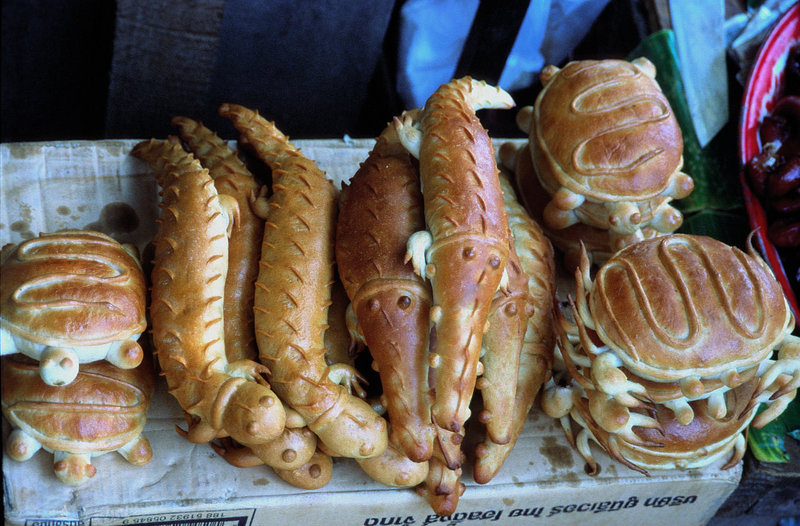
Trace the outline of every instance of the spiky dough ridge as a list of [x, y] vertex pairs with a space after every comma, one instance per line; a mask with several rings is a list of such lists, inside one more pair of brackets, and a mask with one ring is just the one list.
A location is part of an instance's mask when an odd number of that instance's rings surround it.
[[353, 458], [377, 456], [384, 451], [388, 441], [386, 423], [366, 402], [350, 394], [344, 386], [334, 383], [329, 377], [329, 368], [325, 361], [324, 333], [327, 327], [332, 285], [334, 281], [334, 237], [338, 202], [336, 188], [314, 162], [303, 155], [274, 124], [248, 108], [232, 104], [223, 104], [219, 110], [221, 115], [230, 119], [259, 157], [272, 169], [273, 191], [267, 202], [268, 210], [254, 300], [256, 339], [261, 360], [271, 371], [270, 380], [283, 401], [298, 412], [327, 447], [337, 454]]

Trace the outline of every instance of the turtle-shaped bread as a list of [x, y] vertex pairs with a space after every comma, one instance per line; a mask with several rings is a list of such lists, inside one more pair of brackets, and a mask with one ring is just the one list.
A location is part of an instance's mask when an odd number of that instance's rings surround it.
[[[564, 228], [555, 229], [548, 226], [544, 220], [543, 212], [550, 200], [550, 196], [542, 186], [533, 165], [529, 140], [519, 145], [510, 141], [502, 144], [498, 150], [498, 155], [503, 166], [514, 174], [514, 180], [521, 201], [530, 215], [540, 226], [554, 247], [562, 253], [564, 267], [571, 272], [579, 266], [581, 249], [585, 249], [592, 263], [599, 265], [608, 260], [616, 250], [612, 248], [610, 232], [606, 229], [579, 222]], [[662, 234], [651, 227], [647, 226], [641, 229], [643, 239], [648, 239]], [[526, 112], [524, 107], [517, 115], [521, 130], [527, 132], [529, 119], [520, 123], [521, 118]], [[527, 107], [532, 113], [532, 106]]]
[[617, 434], [608, 424], [614, 420], [613, 415], [599, 414], [591, 401], [593, 397], [590, 391], [578, 396], [572, 415], [581, 428], [576, 437], [568, 437], [588, 463], [591, 472], [596, 472], [597, 467], [588, 443], [591, 438], [613, 458], [634, 470], [647, 474], [651, 469], [692, 469], [704, 467], [733, 452], [721, 469], [731, 468], [741, 460], [746, 448], [745, 431], [756, 415], [756, 411], [749, 405], [756, 388], [757, 380], [751, 380], [725, 393], [726, 401], [732, 410], [725, 418], [719, 419], [708, 413], [707, 406], [693, 401], [695, 416], [691, 423], [685, 425], [677, 421], [672, 412], [665, 407], [657, 405], [640, 411], [649, 413], [657, 425], [646, 427], [631, 427], [631, 440]]
[[[750, 245], [748, 253], [706, 236], [670, 234], [631, 245], [618, 252], [601, 267], [591, 280], [588, 260], [584, 257], [576, 276], [576, 300], [572, 309], [576, 324], [571, 331], [579, 342], [574, 348], [567, 338], [559, 338], [563, 359], [583, 369], [583, 379], [624, 407], [637, 407], [642, 400], [653, 401], [648, 392], [648, 383], [674, 384], [681, 397], [670, 397], [669, 405], [682, 423], [687, 424], [693, 416], [689, 401], [708, 398], [714, 413], [721, 417], [727, 415], [723, 393], [753, 377], [753, 367], [759, 379], [759, 394], [778, 382], [781, 386], [770, 403], [784, 405], [800, 384], [800, 338], [792, 335], [794, 319], [781, 287], [767, 266]], [[777, 349], [777, 361], [770, 360]]]
[[91, 231], [71, 230], [44, 234], [16, 245], [6, 245], [2, 252], [0, 270], [0, 351], [2, 355], [21, 353], [39, 361], [41, 378], [50, 385], [66, 385], [78, 374], [78, 365], [104, 359], [118, 367], [129, 369], [138, 366], [143, 358], [143, 352], [137, 340], [146, 327], [146, 283], [135, 246], [121, 244], [105, 234]]
[[563, 229], [578, 222], [610, 230], [614, 250], [642, 239], [641, 228], [650, 226], [662, 233], [674, 232], [682, 224], [682, 214], [668, 203], [673, 199], [686, 197], [693, 189], [693, 179], [681, 171], [683, 163], [683, 136], [670, 105], [655, 79], [655, 66], [644, 57], [630, 62], [616, 59], [572, 61], [563, 67], [546, 66], [539, 75], [544, 85], [535, 102], [529, 132], [531, 152], [538, 177], [552, 199], [544, 210], [544, 222], [552, 229]]
[[36, 361], [22, 354], [15, 354], [2, 357], [2, 412], [13, 428], [6, 442], [6, 452], [14, 461], [27, 461], [41, 448], [54, 454], [54, 472], [60, 480], [69, 485], [80, 485], [96, 474], [96, 467], [91, 463], [92, 457], [115, 450], [133, 465], [148, 463], [153, 454], [149, 442], [142, 434], [154, 387], [155, 375], [149, 355], [134, 369], [121, 369], [105, 361], [98, 361], [82, 365], [77, 376], [69, 385], [52, 387], [41, 379]]

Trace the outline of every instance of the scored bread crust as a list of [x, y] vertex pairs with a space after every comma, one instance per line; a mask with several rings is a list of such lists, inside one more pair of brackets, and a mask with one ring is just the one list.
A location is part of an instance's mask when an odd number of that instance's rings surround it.
[[383, 389], [383, 399], [390, 424], [390, 441], [417, 463], [427, 460], [432, 456], [434, 435], [430, 411], [433, 395], [428, 380], [428, 328], [431, 293], [429, 284], [415, 273], [411, 264], [404, 262], [407, 240], [415, 231], [425, 228], [418, 174], [409, 154], [400, 143], [393, 126], [387, 126], [377, 140], [373, 149], [342, 192], [336, 235], [336, 257], [339, 274], [357, 320], [357, 330], [377, 366]]
[[246, 360], [228, 362], [225, 348], [223, 303], [228, 256], [227, 232], [230, 222], [230, 214], [216, 190], [208, 172], [191, 153], [185, 152], [176, 140], [162, 141], [151, 140], [137, 144], [132, 154], [150, 163], [161, 190], [159, 228], [154, 240], [155, 250], [152, 275], [151, 315], [153, 340], [158, 359], [171, 393], [187, 414], [196, 419], [184, 436], [194, 442], [205, 442], [217, 437], [229, 436], [245, 445], [268, 442], [283, 432], [285, 421], [283, 404], [261, 376], [265, 369], [260, 364]]
[[114, 239], [99, 232], [72, 230], [46, 234], [24, 241], [14, 248], [5, 251], [0, 278], [0, 300], [2, 329], [17, 337], [42, 345], [74, 347], [80, 358], [80, 347], [100, 345], [129, 338], [143, 332], [146, 326], [145, 281], [139, 262]]
[[[475, 447], [473, 473], [474, 480], [481, 484], [488, 483], [498, 473], [517, 442], [535, 400], [542, 387], [551, 377], [554, 358], [555, 336], [554, 328], [555, 266], [553, 246], [538, 223], [526, 213], [521, 203], [517, 201], [510, 175], [501, 172], [499, 176], [514, 244], [521, 268], [527, 279], [528, 300], [532, 311], [527, 318], [527, 323], [518, 360], [518, 370], [515, 380], [517, 385], [505, 387], [513, 396], [511, 413], [508, 417], [510, 422], [510, 439], [504, 444], [495, 443], [489, 434]], [[481, 392], [484, 399], [487, 393]]]
[[677, 381], [690, 376], [705, 378], [755, 365], [766, 358], [783, 339], [787, 328], [792, 322], [792, 316], [780, 286], [763, 264], [754, 257], [709, 237], [674, 234], [640, 242], [619, 252], [598, 270], [589, 300], [594, 327], [603, 342], [615, 351], [626, 367], [636, 375], [656, 381]]
[[[464, 425], [470, 415], [469, 407], [476, 381], [480, 347], [492, 299], [500, 284], [508, 256], [510, 232], [497, 174], [498, 170], [491, 139], [476, 114], [476, 110], [485, 107], [509, 108], [515, 103], [507, 93], [483, 82], [464, 77], [442, 85], [429, 97], [414, 129], [417, 133], [419, 166], [425, 218], [431, 244], [425, 252], [425, 273], [430, 278], [433, 296], [430, 351], [433, 359], [440, 362], [434, 366], [435, 397], [432, 414], [447, 465], [453, 471], [461, 465], [460, 443], [464, 435]], [[398, 129], [405, 144], [412, 126], [403, 123]]]
[[477, 380], [476, 387], [481, 393], [482, 406], [477, 420], [484, 425], [487, 439], [498, 445], [507, 444], [513, 439], [516, 398], [516, 392], [519, 382], [520, 360], [529, 319], [534, 309], [529, 293], [529, 278], [521, 266], [514, 242], [510, 242], [506, 273], [508, 277], [508, 286], [496, 292], [492, 302], [487, 320], [488, 330], [483, 334], [480, 362], [483, 367], [483, 372]]
[[193, 153], [208, 170], [220, 195], [229, 195], [235, 198], [238, 206], [229, 237], [228, 262], [224, 306], [225, 314], [224, 325], [226, 354], [229, 361], [244, 359], [256, 360], [258, 353], [255, 340], [253, 308], [254, 284], [258, 274], [258, 263], [264, 227], [263, 219], [257, 216], [253, 207], [262, 187], [233, 149], [215, 133], [201, 123], [185, 117], [173, 117], [172, 124], [178, 128], [182, 139]]
[[77, 376], [70, 384], [63, 386], [48, 385], [38, 375], [38, 364], [17, 354], [2, 358], [2, 413], [15, 428], [21, 429], [49, 450], [76, 453], [93, 453], [113, 451], [132, 441], [141, 434], [154, 388], [155, 378], [151, 361], [147, 357], [137, 368], [121, 369], [105, 361], [83, 364]]
[[[601, 446], [614, 459], [637, 471], [647, 474], [647, 469], [686, 469], [699, 468], [714, 462], [735, 449], [734, 453], [721, 469], [730, 468], [740, 461], [744, 452], [742, 448], [744, 438], [742, 434], [753, 419], [756, 411], [748, 405], [755, 392], [757, 381], [751, 380], [725, 393], [726, 403], [731, 409], [726, 418], [720, 420], [709, 414], [707, 406], [701, 402], [690, 402], [696, 417], [687, 424], [679, 423], [670, 409], [657, 404], [647, 411], [659, 424], [658, 428], [633, 427], [633, 431], [643, 443], [635, 444], [625, 440], [619, 435], [605, 431], [592, 416], [586, 396], [575, 396], [574, 415], [577, 421]], [[585, 457], [588, 451], [580, 451]]]
[[254, 299], [254, 320], [260, 360], [269, 368], [272, 385], [283, 401], [298, 412], [329, 450], [339, 455], [354, 458], [378, 456], [385, 450], [388, 440], [386, 421], [368, 404], [331, 379], [325, 357], [324, 334], [327, 328], [334, 280], [335, 249], [334, 241], [338, 196], [333, 184], [311, 159], [304, 156], [277, 127], [253, 110], [239, 105], [225, 103], [218, 108], [220, 115], [230, 120], [256, 155], [272, 169], [273, 193], [266, 201], [268, 209]]
[[519, 193], [519, 200], [531, 217], [555, 247], [564, 253], [564, 266], [571, 270], [578, 266], [581, 246], [590, 254], [593, 263], [602, 264], [613, 255], [609, 231], [604, 229], [579, 222], [561, 229], [549, 228], [544, 220], [543, 212], [550, 198], [539, 180], [532, 161], [530, 143], [525, 143], [517, 147], [510, 142], [502, 144], [499, 151], [504, 167], [513, 173], [513, 181]]
[[544, 86], [535, 103], [530, 138], [533, 157], [544, 187], [552, 194], [561, 187], [596, 201], [607, 201], [616, 199], [641, 201], [658, 196], [667, 190], [682, 166], [683, 139], [680, 128], [668, 101], [648, 69], [642, 69], [643, 61], [601, 60], [572, 61], [561, 70], [546, 67], [543, 73]]

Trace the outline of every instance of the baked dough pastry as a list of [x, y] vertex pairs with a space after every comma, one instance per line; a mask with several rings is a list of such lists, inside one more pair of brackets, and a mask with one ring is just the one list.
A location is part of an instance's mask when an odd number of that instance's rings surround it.
[[[498, 473], [517, 442], [535, 400], [545, 383], [550, 380], [554, 357], [555, 338], [554, 315], [556, 285], [554, 253], [553, 247], [538, 223], [528, 215], [521, 203], [517, 200], [510, 174], [500, 171], [500, 180], [514, 245], [521, 271], [525, 278], [526, 315], [518, 355], [512, 359], [502, 350], [496, 353], [504, 360], [512, 362], [517, 367], [513, 375], [494, 375], [492, 370], [497, 359], [488, 357], [493, 350], [487, 347], [483, 357], [484, 375], [478, 381], [481, 391], [481, 397], [485, 408], [487, 398], [496, 397], [503, 401], [500, 407], [509, 407], [508, 414], [500, 415], [508, 421], [508, 440], [496, 440], [487, 423], [487, 436], [475, 447], [473, 477], [480, 484], [488, 483]], [[504, 342], [499, 337], [495, 346], [501, 349], [511, 341]], [[518, 306], [505, 316], [512, 315], [522, 307]], [[507, 366], [500, 364], [498, 370], [505, 371]], [[485, 384], [494, 384], [491, 389]]]
[[679, 126], [668, 101], [655, 80], [655, 66], [644, 57], [629, 62], [621, 60], [587, 60], [570, 62], [561, 69], [547, 65], [539, 75], [544, 85], [535, 102], [529, 124], [529, 140], [533, 162], [541, 185], [551, 197], [542, 212], [545, 224], [550, 228], [558, 230], [580, 223], [609, 231], [611, 252], [645, 238], [642, 228], [651, 227], [661, 234], [674, 232], [682, 223], [682, 214], [668, 203], [687, 196], [693, 189], [693, 179], [681, 171], [683, 163], [683, 139]]
[[277, 127], [253, 110], [234, 104], [222, 104], [219, 109], [220, 115], [231, 120], [246, 142], [272, 170], [272, 195], [260, 201], [266, 222], [254, 299], [254, 320], [260, 361], [269, 368], [269, 379], [282, 400], [301, 415], [309, 427], [332, 453], [351, 458], [377, 457], [385, 450], [388, 440], [386, 421], [368, 404], [330, 377], [331, 370], [326, 362], [324, 334], [328, 324], [328, 309], [331, 303], [335, 256], [334, 239], [338, 198], [334, 185], [316, 165], [299, 151]]
[[55, 386], [45, 383], [38, 373], [38, 364], [20, 353], [2, 357], [1, 365], [2, 412], [13, 428], [6, 442], [6, 453], [15, 461], [28, 461], [40, 448], [54, 454], [54, 473], [63, 482], [70, 485], [82, 485], [97, 473], [97, 469], [92, 463], [92, 458], [108, 452], [116, 451], [132, 464], [139, 465], [149, 462], [152, 456], [152, 450], [148, 440], [142, 434], [155, 382], [155, 375], [150, 357], [146, 356], [137, 368], [121, 369], [105, 361], [99, 361], [83, 364], [75, 379], [67, 385]]
[[[631, 455], [644, 448], [641, 461], [657, 467], [658, 447], [664, 457], [665, 447], [682, 448], [665, 431], [665, 426], [704, 427], [694, 420], [721, 422], [712, 426], [732, 440], [742, 429], [732, 427], [746, 417], [758, 428], [775, 419], [795, 396], [800, 382], [800, 339], [792, 334], [795, 321], [779, 283], [750, 245], [748, 253], [709, 237], [683, 234], [669, 234], [625, 247], [600, 267], [592, 279], [586, 254], [576, 274], [576, 299], [571, 298], [569, 311], [558, 310], [558, 380], [547, 384], [541, 406], [549, 416], [560, 419], [572, 443], [568, 414], [617, 459], [624, 448]], [[705, 441], [698, 451], [686, 453], [686, 467], [699, 466], [717, 445]], [[737, 439], [736, 462], [743, 450], [741, 440]], [[767, 407], [757, 415], [753, 409], [761, 403]], [[585, 444], [578, 449], [587, 452]]]
[[663, 406], [654, 406], [653, 417], [658, 423], [657, 427], [634, 427], [632, 439], [627, 439], [606, 430], [605, 426], [597, 422], [590, 403], [592, 396], [585, 393], [577, 398], [573, 413], [581, 428], [575, 439], [575, 445], [587, 462], [590, 474], [597, 472], [597, 464], [589, 445], [590, 440], [595, 441], [616, 460], [634, 470], [645, 474], [654, 469], [690, 469], [701, 468], [730, 455], [722, 469], [731, 468], [741, 461], [746, 450], [745, 432], [755, 416], [755, 410], [748, 405], [758, 382], [753, 380], [725, 393], [726, 403], [732, 410], [725, 418], [719, 419], [708, 413], [708, 407], [701, 403], [693, 402], [695, 417], [687, 426], [676, 420], [672, 411]]
[[[591, 263], [600, 265], [612, 256], [614, 251], [611, 246], [609, 230], [579, 222], [563, 228], [550, 228], [544, 221], [543, 213], [551, 197], [541, 185], [532, 161], [530, 143], [516, 144], [510, 141], [502, 144], [498, 150], [498, 155], [501, 165], [513, 174], [513, 182], [519, 196], [519, 200], [524, 206], [526, 211], [537, 224], [552, 244], [560, 253], [564, 268], [573, 269], [579, 267], [581, 250], [585, 250]], [[655, 237], [658, 233], [650, 227], [643, 227], [642, 232], [644, 239]], [[518, 116], [524, 112], [524, 108], [519, 111]]]
[[172, 119], [172, 124], [178, 128], [181, 138], [192, 153], [208, 171], [219, 194], [233, 197], [237, 202], [236, 215], [229, 235], [228, 252], [228, 267], [225, 282], [224, 310], [226, 314], [224, 321], [225, 347], [228, 361], [233, 362], [240, 359], [257, 360], [257, 349], [255, 338], [253, 308], [254, 284], [258, 274], [258, 262], [260, 254], [260, 243], [263, 236], [264, 222], [255, 212], [254, 208], [257, 197], [267, 190], [254, 176], [232, 148], [215, 133], [202, 124], [187, 117], [179, 116]]
[[434, 392], [428, 381], [428, 329], [431, 298], [430, 285], [415, 273], [411, 264], [405, 262], [406, 242], [413, 233], [425, 227], [418, 173], [410, 155], [400, 143], [394, 128], [389, 126], [379, 136], [372, 151], [342, 191], [336, 236], [336, 255], [338, 272], [351, 303], [351, 330], [355, 339], [367, 348], [379, 373], [383, 390], [381, 399], [391, 425], [390, 441], [415, 462], [427, 461], [432, 455], [434, 433], [430, 410]]
[[149, 162], [161, 190], [159, 228], [154, 241], [155, 251], [152, 274], [151, 315], [153, 341], [159, 364], [172, 394], [187, 414], [190, 424], [188, 431], [179, 430], [185, 438], [197, 444], [228, 436], [245, 445], [264, 444], [283, 434], [286, 416], [283, 405], [262, 375], [267, 371], [260, 363], [245, 359], [229, 362], [226, 355], [224, 332], [224, 293], [228, 262], [228, 234], [234, 221], [236, 202], [219, 195], [207, 170], [173, 138], [167, 141], [145, 140], [134, 147], [132, 155]]
[[401, 142], [418, 159], [426, 228], [409, 237], [407, 256], [420, 276], [430, 280], [432, 293], [430, 320], [429, 362], [434, 389], [434, 400], [431, 411], [436, 433], [436, 439], [425, 483], [417, 487], [437, 514], [446, 515], [454, 512], [464, 488], [461, 478], [464, 453], [461, 447], [465, 434], [465, 423], [471, 414], [470, 405], [479, 372], [481, 345], [493, 299], [499, 287], [504, 285], [505, 269], [509, 258], [510, 230], [497, 175], [498, 171], [491, 138], [475, 113], [482, 108], [509, 108], [514, 106], [514, 100], [503, 90], [466, 76], [441, 85], [428, 99], [418, 115], [409, 113], [394, 120]]
[[138, 366], [143, 358], [143, 352], [137, 341], [146, 327], [146, 284], [136, 248], [130, 245], [123, 245], [105, 234], [82, 230], [70, 230], [54, 233], [49, 233], [3, 248], [0, 272], [0, 351], [3, 355], [21, 353], [38, 360], [40, 373], [44, 382], [53, 385], [66, 385], [78, 375], [79, 365], [105, 359], [118, 367], [129, 369]]
[[509, 108], [514, 106], [514, 100], [503, 90], [465, 76], [440, 86], [427, 100], [417, 119], [410, 115], [395, 120], [401, 142], [418, 158], [426, 228], [410, 237], [408, 255], [419, 275], [431, 281], [432, 299], [430, 330], [437, 336], [430, 343], [431, 370], [434, 378], [435, 398], [431, 411], [444, 460], [451, 471], [461, 466], [461, 443], [477, 376], [481, 343], [493, 296], [501, 284], [508, 259], [510, 235], [507, 217], [497, 175], [498, 171], [491, 139], [475, 113], [480, 108]]
[[[589, 269], [585, 264], [576, 275], [577, 291], [576, 318], [582, 351], [590, 360], [590, 377], [598, 389], [625, 404], [630, 395], [646, 393], [644, 385], [619, 374], [624, 370], [652, 382], [678, 382], [683, 397], [666, 402], [677, 414], [680, 421], [687, 423], [690, 413], [685, 404], [690, 400], [705, 398], [725, 416], [723, 392], [742, 383], [748, 370], [770, 358], [774, 350], [793, 344], [794, 319], [781, 288], [761, 259], [708, 237], [674, 234], [635, 244], [618, 253], [598, 270], [593, 281], [589, 281]], [[593, 344], [593, 337], [598, 338], [602, 345]], [[565, 357], [575, 357], [576, 353], [568, 351]], [[719, 388], [710, 392], [709, 382]]]

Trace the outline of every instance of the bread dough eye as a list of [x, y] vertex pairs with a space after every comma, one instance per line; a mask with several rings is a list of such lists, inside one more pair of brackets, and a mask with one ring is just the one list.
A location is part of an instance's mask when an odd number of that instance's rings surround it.
[[398, 298], [397, 303], [398, 307], [403, 310], [404, 310], [408, 309], [411, 305], [412, 302], [410, 297], [406, 295], [403, 295]]
[[517, 309], [516, 304], [512, 303], [508, 303], [504, 308], [504, 314], [508, 317], [512, 317], [516, 315], [517, 313]]

